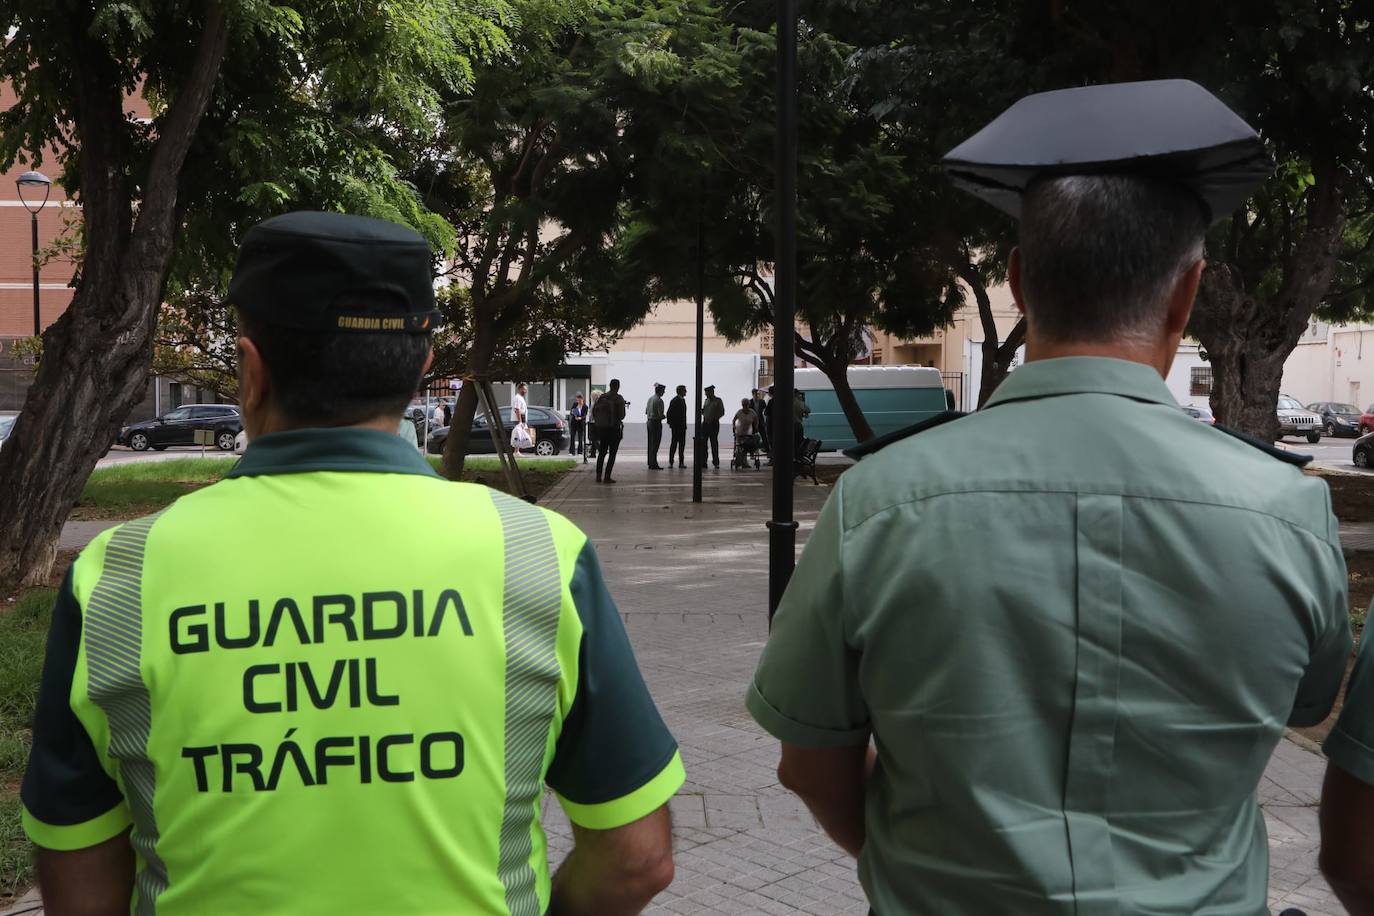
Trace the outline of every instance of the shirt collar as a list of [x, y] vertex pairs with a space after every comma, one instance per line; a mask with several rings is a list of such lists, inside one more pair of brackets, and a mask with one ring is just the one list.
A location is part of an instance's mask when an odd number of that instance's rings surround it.
[[992, 407], [1007, 402], [1065, 395], [1094, 393], [1113, 395], [1177, 407], [1177, 402], [1155, 369], [1144, 364], [1114, 358], [1077, 356], [1034, 361], [1020, 367], [1010, 374], [989, 399], [985, 407]]
[[330, 471], [415, 474], [440, 477], [415, 448], [395, 434], [373, 429], [353, 428], [308, 428], [268, 434], [253, 440], [241, 459], [226, 476], [230, 478], [265, 475]]

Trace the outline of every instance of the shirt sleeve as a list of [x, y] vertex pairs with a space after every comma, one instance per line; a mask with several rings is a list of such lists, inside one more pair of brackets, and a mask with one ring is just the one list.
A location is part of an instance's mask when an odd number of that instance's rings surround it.
[[1318, 582], [1330, 591], [1323, 596], [1324, 617], [1318, 621], [1308, 665], [1301, 678], [1288, 724], [1299, 727], [1315, 726], [1327, 717], [1333, 707], [1346, 671], [1352, 644], [1349, 620], [1348, 574], [1343, 555], [1336, 544], [1329, 549], [1329, 562], [1318, 570]]
[[[1362, 781], [1374, 785], [1374, 633], [1365, 632], [1346, 693], [1343, 707], [1336, 724], [1323, 745], [1323, 749], [1331, 762]], [[1369, 610], [1374, 614], [1374, 602]]]
[[573, 704], [563, 725], [546, 779], [574, 824], [591, 829], [610, 829], [631, 823], [664, 805], [685, 781], [685, 773], [676, 742], [665, 725], [640, 674], [617, 609], [603, 579], [595, 552], [589, 541], [579, 554], [571, 585], [572, 598], [584, 628], [579, 654], [578, 682]]
[[759, 725], [779, 740], [803, 747], [840, 747], [866, 743], [870, 732], [869, 712], [862, 697], [858, 676], [859, 654], [849, 646], [846, 636], [842, 556], [842, 482], [825, 504], [773, 620], [772, 629], [746, 697], [746, 706]]
[[71, 707], [72, 686], [82, 635], [82, 615], [72, 589], [72, 574], [70, 569], [54, 606], [34, 719], [32, 748], [21, 788], [23, 826], [30, 839], [38, 846], [56, 850], [74, 850], [96, 845], [120, 834], [132, 821], [119, 788], [103, 767], [90, 737]]

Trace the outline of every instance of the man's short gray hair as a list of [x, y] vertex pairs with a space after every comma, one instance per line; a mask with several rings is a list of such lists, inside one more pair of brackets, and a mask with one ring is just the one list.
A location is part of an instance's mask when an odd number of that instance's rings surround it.
[[1166, 317], [1169, 294], [1179, 278], [1201, 257], [1207, 224], [1200, 203], [1187, 189], [1170, 182], [1128, 175], [1106, 174], [1049, 178], [1033, 183], [1024, 196], [1020, 230], [1022, 292], [1031, 333], [1040, 339], [1064, 343], [1123, 342], [1152, 339], [1159, 334]]

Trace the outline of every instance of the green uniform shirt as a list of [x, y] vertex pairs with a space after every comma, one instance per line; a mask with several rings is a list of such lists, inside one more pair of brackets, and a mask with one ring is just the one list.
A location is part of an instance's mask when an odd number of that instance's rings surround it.
[[877, 741], [878, 762], [867, 791], [867, 839], [859, 866], [861, 879], [878, 914], [1266, 914], [1267, 845], [1255, 789], [1284, 725], [1320, 722], [1333, 704], [1350, 646], [1344, 564], [1326, 485], [1260, 449], [1185, 416], [1153, 369], [1120, 360], [1073, 358], [1029, 363], [1006, 380], [983, 411], [890, 445], [844, 474], [824, 508], [780, 607], [746, 702], [759, 724], [784, 742], [819, 748]]
[[[1374, 637], [1374, 631], [1369, 630], [1367, 626], [1346, 691], [1344, 704], [1336, 724], [1324, 743], [1323, 748], [1330, 761], [1365, 783], [1374, 784]], [[1370, 614], [1374, 614], [1374, 603], [1370, 603]]]
[[479, 486], [446, 482], [399, 436], [370, 430], [302, 430], [257, 438], [227, 480], [182, 498], [162, 513], [103, 533], [77, 559], [57, 600], [35, 724], [33, 754], [22, 790], [25, 828], [37, 845], [74, 850], [105, 841], [131, 825], [138, 864], [134, 913], [383, 913], [539, 914], [548, 906], [550, 882], [539, 808], [548, 784], [574, 823], [598, 830], [627, 824], [665, 804], [685, 778], [677, 749], [646, 691], [589, 541], [565, 518]]
[[660, 421], [664, 419], [665, 414], [664, 407], [664, 403], [662, 398], [656, 394], [649, 397], [646, 403], [645, 414], [647, 419], [651, 421], [656, 420]]

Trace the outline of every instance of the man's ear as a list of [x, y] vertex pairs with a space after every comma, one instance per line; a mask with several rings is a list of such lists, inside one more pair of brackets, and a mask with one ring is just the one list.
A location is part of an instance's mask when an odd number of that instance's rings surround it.
[[1021, 273], [1022, 265], [1020, 249], [1017, 245], [1011, 251], [1008, 264], [1008, 280], [1011, 292], [1016, 306], [1021, 315], [1025, 316], [1025, 307], [1022, 292], [1022, 278]]
[[239, 380], [238, 400], [242, 409], [258, 415], [263, 411], [270, 395], [271, 383], [265, 361], [255, 343], [249, 337], [241, 336], [236, 341], [239, 360], [238, 372]]
[[1171, 294], [1168, 306], [1167, 329], [1171, 334], [1182, 335], [1187, 327], [1199, 287], [1201, 276], [1206, 266], [1206, 260], [1200, 258], [1185, 272], [1178, 279]]

